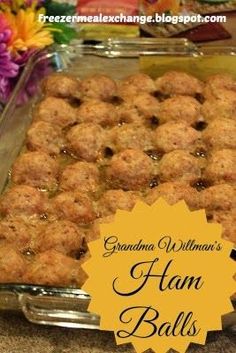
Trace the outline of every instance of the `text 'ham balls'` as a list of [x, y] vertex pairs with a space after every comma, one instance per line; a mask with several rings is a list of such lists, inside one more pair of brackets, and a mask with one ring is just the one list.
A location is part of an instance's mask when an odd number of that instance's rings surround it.
[[102, 74], [96, 74], [88, 77], [82, 80], [80, 86], [81, 98], [84, 100], [91, 99], [95, 99], [107, 101], [111, 100], [113, 97], [117, 95], [117, 86], [114, 80], [107, 76]]
[[80, 92], [80, 80], [73, 77], [73, 76], [60, 73], [54, 73], [44, 79], [42, 83], [42, 91], [44, 95], [62, 98], [75, 98], [79, 99], [81, 95]]
[[166, 96], [178, 95], [195, 96], [198, 94], [202, 94], [203, 90], [203, 83], [195, 77], [187, 73], [178, 71], [169, 71], [162, 76], [157, 78], [155, 82], [156, 88], [157, 91]]
[[127, 149], [113, 156], [107, 169], [106, 173], [109, 183], [111, 183], [113, 187], [117, 188], [121, 188], [125, 190], [139, 190], [148, 186], [151, 180], [154, 173], [154, 167], [152, 161], [146, 154], [139, 150], [131, 149]]
[[105, 137], [106, 132], [100, 125], [91, 123], [82, 123], [75, 126], [70, 129], [66, 136], [67, 140], [67, 146], [70, 152], [79, 158], [88, 162], [94, 162], [102, 156], [102, 153], [105, 146]]
[[59, 166], [57, 161], [56, 161], [47, 154], [43, 152], [39, 152], [27, 152], [19, 156], [13, 166], [12, 171], [12, 179], [15, 184], [24, 184], [42, 189], [50, 190], [54, 190], [57, 185], [57, 181], [59, 170]]
[[34, 112], [34, 121], [44, 121], [50, 123], [55, 126], [57, 126], [61, 128], [65, 128], [72, 125], [76, 122], [77, 116], [77, 110], [70, 105], [67, 101], [61, 98], [52, 97], [48, 97], [41, 101]]

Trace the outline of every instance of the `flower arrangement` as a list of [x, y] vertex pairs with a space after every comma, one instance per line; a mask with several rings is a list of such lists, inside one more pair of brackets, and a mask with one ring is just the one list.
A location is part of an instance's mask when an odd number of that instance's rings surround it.
[[25, 64], [31, 55], [40, 50], [54, 43], [67, 44], [76, 36], [76, 31], [67, 24], [61, 23], [46, 23], [37, 21], [40, 13], [48, 15], [71, 15], [76, 12], [76, 8], [71, 4], [49, 0], [0, 0], [0, 103], [4, 104], [6, 103], [17, 80]]
[[179, 12], [180, 8], [180, 0], [144, 0], [140, 2], [143, 4], [146, 14], [151, 15], [152, 15], [156, 13], [162, 14], [161, 13], [169, 12], [174, 14]]

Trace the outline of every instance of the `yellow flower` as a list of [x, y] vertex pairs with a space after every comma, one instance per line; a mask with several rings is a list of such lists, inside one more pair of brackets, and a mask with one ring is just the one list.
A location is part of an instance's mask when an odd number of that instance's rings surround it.
[[12, 12], [18, 12], [20, 8], [25, 7], [30, 7], [33, 9], [35, 9], [38, 4], [38, 1], [36, 0], [29, 1], [25, 0], [5, 0], [4, 2], [0, 3], [0, 9], [2, 9], [5, 11], [9, 10]]
[[12, 11], [18, 11], [21, 7], [22, 6], [24, 5], [24, 0], [11, 0], [11, 7]]
[[14, 52], [19, 51], [23, 51], [34, 48], [35, 49], [41, 49], [53, 43], [53, 38], [50, 29], [50, 25], [45, 25], [45, 23], [38, 21], [38, 17], [40, 13], [43, 13], [43, 8], [38, 11], [34, 11], [31, 7], [26, 9], [20, 9], [17, 14], [13, 14], [12, 12], [8, 11], [4, 14], [8, 22], [13, 34], [11, 40], [9, 44], [10, 49]]

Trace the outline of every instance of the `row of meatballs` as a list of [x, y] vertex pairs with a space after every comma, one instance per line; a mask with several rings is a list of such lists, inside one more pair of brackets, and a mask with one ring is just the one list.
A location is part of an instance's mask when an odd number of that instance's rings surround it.
[[[69, 77], [56, 74], [45, 80], [43, 90], [46, 97], [37, 107], [34, 112], [34, 123], [28, 133], [27, 146], [32, 150], [40, 150], [56, 156], [63, 148], [67, 148], [78, 157], [90, 161], [96, 161], [99, 157], [108, 141], [116, 151], [129, 147], [146, 149], [150, 146], [168, 152], [173, 148], [184, 149], [200, 137], [194, 129], [209, 124], [207, 131], [203, 135], [203, 140], [209, 147], [224, 148], [234, 148], [236, 105], [236, 95], [235, 82], [229, 75], [218, 75], [211, 77], [205, 85], [195, 78], [185, 73], [175, 72], [169, 72], [154, 82], [149, 76], [142, 74], [134, 75], [117, 84], [105, 75], [96, 75], [81, 82]], [[160, 126], [152, 138], [148, 136], [149, 130], [145, 128]], [[83, 142], [83, 137], [88, 141], [88, 150], [84, 149]], [[172, 139], [174, 129], [177, 135], [176, 141]], [[201, 105], [196, 97], [206, 100]], [[112, 128], [110, 134], [105, 133], [108, 128]], [[118, 129], [121, 124], [128, 124]], [[168, 144], [170, 137], [173, 141]], [[180, 140], [184, 140], [181, 146]]]
[[[117, 83], [110, 78], [104, 75], [94, 75], [81, 81], [73, 78], [55, 74], [50, 76], [44, 81], [43, 90], [46, 98], [37, 111], [37, 115], [43, 117], [48, 108], [54, 108], [58, 107], [57, 114], [57, 124], [64, 127], [72, 122], [90, 122], [97, 123], [103, 126], [113, 126], [120, 122], [132, 122], [142, 121], [151, 117], [156, 116], [160, 121], [160, 123], [164, 123], [170, 120], [185, 120], [189, 125], [193, 125], [200, 120], [204, 119], [209, 121], [217, 117], [215, 116], [229, 118], [235, 117], [235, 100], [236, 84], [234, 79], [229, 74], [222, 74], [210, 76], [205, 83], [186, 73], [182, 72], [171, 71], [158, 78], [154, 81], [147, 75], [140, 73], [132, 75]], [[71, 105], [66, 105], [69, 99], [74, 99], [79, 100], [81, 104], [78, 108], [72, 109]], [[45, 119], [54, 121], [55, 116], [49, 114]], [[65, 116], [64, 112], [67, 112], [67, 121]]]
[[155, 186], [155, 182], [160, 183], [178, 180], [193, 185], [202, 180], [206, 181], [210, 184], [220, 184], [225, 182], [235, 184], [236, 180], [236, 150], [232, 149], [222, 149], [212, 152], [207, 159], [199, 158], [184, 150], [177, 150], [164, 154], [159, 161], [159, 156], [154, 153], [149, 155], [142, 151], [137, 149], [126, 149], [112, 156], [107, 162], [107, 164], [101, 166], [84, 161], [78, 161], [68, 165], [63, 169], [60, 168], [59, 162], [43, 152], [27, 152], [22, 154], [16, 161], [12, 170], [12, 182], [15, 184], [23, 184], [45, 190], [50, 191], [59, 189], [62, 192], [70, 192], [76, 189], [86, 193], [93, 193], [104, 188], [120, 188], [124, 190], [142, 191], [151, 186]]
[[[210, 78], [205, 84], [188, 74], [180, 72], [169, 72], [155, 81], [143, 74], [133, 75], [118, 83], [104, 75], [95, 75], [81, 81], [66, 75], [54, 74], [45, 79], [42, 87], [44, 98], [33, 111], [33, 121], [26, 138], [27, 151], [19, 156], [12, 169], [12, 184], [0, 200], [0, 238], [1, 242], [0, 255], [0, 282], [20, 282], [51, 285], [70, 285], [81, 286], [87, 277], [80, 266], [88, 255], [86, 243], [99, 235], [99, 222], [110, 222], [117, 209], [131, 210], [139, 199], [151, 204], [162, 195], [171, 205], [184, 198], [191, 210], [206, 208], [208, 219], [213, 222], [220, 222], [224, 229], [224, 236], [235, 242], [236, 227], [236, 191], [235, 187], [236, 175], [235, 133], [236, 91], [235, 81], [228, 75], [217, 75]], [[202, 182], [209, 187], [201, 191]], [[198, 184], [200, 192], [193, 187]], [[69, 157], [63, 164], [64, 156]]]
[[[137, 201], [141, 200], [149, 204], [153, 203], [161, 196], [165, 198], [169, 204], [173, 204], [184, 199], [190, 208], [194, 210], [205, 208], [209, 217], [216, 216], [215, 212], [222, 212], [235, 214], [236, 200], [236, 186], [225, 183], [211, 186], [201, 191], [198, 191], [187, 183], [180, 181], [162, 183], [145, 193], [134, 191], [125, 191], [121, 189], [112, 190], [108, 190], [103, 193], [98, 200], [93, 200], [83, 193], [79, 191], [61, 193], [56, 197], [49, 199], [46, 194], [32, 187], [24, 185], [15, 186], [6, 192], [0, 203], [0, 211], [3, 218], [1, 222], [1, 226], [7, 220], [18, 219], [22, 218], [25, 221], [29, 220], [34, 227], [30, 229], [37, 234], [36, 229], [40, 225], [39, 229], [46, 223], [57, 223], [64, 220], [67, 220], [76, 224], [84, 230], [83, 240], [92, 239], [97, 233], [97, 228], [93, 225], [108, 217], [114, 215], [117, 209], [126, 210], [131, 210]], [[7, 229], [4, 225], [1, 238], [13, 243], [21, 242], [22, 237], [14, 236], [15, 229], [10, 221]], [[21, 250], [25, 251], [29, 248], [33, 249], [35, 253], [44, 249], [42, 244], [39, 246], [28, 246], [31, 239], [23, 226], [23, 244]], [[44, 245], [49, 247], [50, 241], [50, 230]], [[10, 231], [10, 236], [6, 235], [8, 227]], [[79, 247], [75, 247], [75, 252], [78, 254]], [[232, 233], [233, 240], [235, 241], [235, 234]]]
[[47, 122], [41, 121], [34, 123], [27, 133], [27, 145], [29, 150], [47, 153], [53, 157], [58, 155], [63, 151], [68, 151], [75, 157], [90, 162], [96, 162], [107, 156], [120, 152], [126, 149], [138, 149], [143, 151], [147, 151], [155, 150], [161, 154], [168, 153], [178, 149], [189, 151], [193, 153], [198, 150], [207, 151], [223, 149], [236, 149], [236, 143], [235, 139], [236, 133], [236, 120], [225, 118], [216, 118], [202, 131], [198, 131], [183, 121], [171, 121], [159, 126], [154, 129], [150, 129], [145, 126], [136, 123], [126, 124], [108, 129], [104, 129], [99, 125], [91, 122], [78, 124], [69, 129], [66, 134], [60, 129]]
[[[117, 209], [126, 210], [131, 210], [139, 199], [151, 205], [162, 195], [170, 205], [184, 199], [191, 210], [206, 208], [209, 221], [222, 223], [224, 231], [223, 236], [236, 244], [236, 211], [236, 188], [228, 184], [221, 184], [213, 186], [199, 192], [186, 183], [177, 181], [163, 183], [152, 189], [145, 195], [135, 191], [109, 190], [104, 193], [97, 202], [92, 202], [80, 192], [69, 193], [57, 205], [58, 200], [49, 200], [44, 193], [32, 187], [23, 185], [16, 186], [8, 191], [2, 201], [0, 207], [1, 214], [5, 216], [0, 223], [0, 238], [1, 242], [0, 251], [0, 279], [1, 283], [12, 282], [19, 282], [59, 286], [68, 285], [81, 286], [87, 278], [80, 265], [88, 258], [86, 242], [96, 239], [99, 234], [99, 223], [111, 222]], [[47, 218], [41, 217], [47, 213]], [[85, 200], [91, 204], [84, 204]]]
[[[191, 210], [203, 208], [207, 210], [208, 219], [213, 222], [218, 222], [223, 225], [224, 237], [235, 243], [236, 226], [236, 190], [233, 185], [223, 184], [212, 186], [200, 192], [186, 183], [177, 181], [163, 183], [152, 189], [145, 195], [135, 191], [113, 190], [106, 191], [97, 201], [93, 201], [80, 192], [69, 192], [61, 194], [51, 199], [47, 198], [46, 194], [30, 186], [18, 185], [8, 190], [3, 198], [0, 207], [0, 212], [4, 217], [0, 223], [0, 236], [1, 242], [0, 259], [1, 273], [0, 278], [1, 282], [20, 282], [51, 285], [72, 285], [81, 286], [87, 277], [81, 268], [81, 264], [84, 260], [84, 256], [80, 257], [86, 250], [86, 243], [99, 235], [99, 222], [110, 222], [117, 209], [130, 210], [134, 207], [136, 201], [141, 199], [149, 204], [153, 204], [161, 195], [170, 205], [184, 199]], [[28, 255], [34, 255], [34, 261], [27, 261]]]

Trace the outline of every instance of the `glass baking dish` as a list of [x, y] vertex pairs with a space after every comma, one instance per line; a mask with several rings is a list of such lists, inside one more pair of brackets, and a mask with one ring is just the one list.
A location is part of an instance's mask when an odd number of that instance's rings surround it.
[[[236, 76], [236, 47], [198, 47], [184, 39], [144, 39], [109, 39], [103, 42], [88, 42], [76, 41], [73, 45], [54, 47], [50, 51], [37, 53], [29, 60], [0, 118], [0, 192], [2, 192], [8, 180], [9, 171], [23, 144], [26, 130], [31, 121], [31, 113], [32, 107], [40, 96], [40, 81], [44, 75], [52, 71], [64, 71], [80, 77], [95, 73], [106, 73], [115, 79], [119, 79], [135, 72], [142, 71], [155, 76], [171, 69], [183, 69], [201, 77], [214, 73], [227, 71], [232, 73]], [[41, 286], [18, 284], [0, 284], [0, 310], [15, 310], [23, 313], [28, 320], [35, 323], [77, 328], [99, 329], [99, 316], [86, 312], [90, 299], [89, 295], [79, 289], [69, 288], [57, 288]], [[236, 328], [236, 311], [223, 317], [223, 326]], [[235, 260], [235, 249], [231, 255]]]

